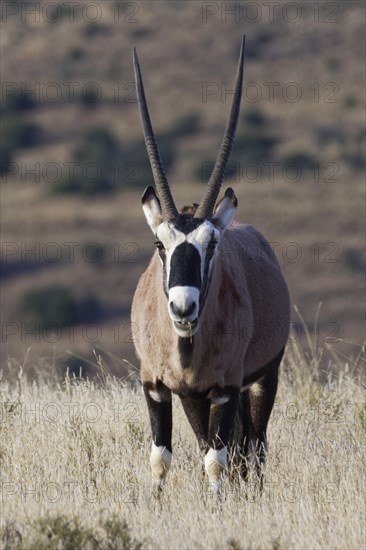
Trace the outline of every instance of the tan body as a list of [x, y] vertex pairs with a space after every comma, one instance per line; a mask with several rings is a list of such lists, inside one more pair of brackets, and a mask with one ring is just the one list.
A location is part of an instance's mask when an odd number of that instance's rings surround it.
[[249, 225], [232, 223], [222, 236], [212, 264], [212, 277], [205, 303], [200, 315], [200, 326], [193, 338], [194, 344], [189, 366], [183, 364], [178, 347], [179, 337], [174, 330], [168, 314], [167, 302], [162, 283], [162, 267], [157, 252], [153, 257], [147, 269], [141, 277], [135, 293], [132, 308], [132, 319], [136, 333], [135, 346], [141, 361], [141, 374], [143, 383], [148, 382], [155, 384], [159, 380], [173, 392], [182, 395], [190, 393], [204, 393], [215, 387], [222, 388], [228, 386], [241, 388], [247, 377], [261, 371], [283, 348], [287, 340], [290, 317], [289, 294], [277, 261], [270, 245], [258, 231]]
[[259, 232], [250, 226], [232, 222], [238, 203], [233, 189], [228, 188], [219, 202], [217, 201], [234, 140], [243, 92], [243, 73], [245, 37], [243, 37], [240, 52], [232, 104], [222, 144], [201, 202], [177, 211], [161, 160], [147, 105], [139, 62], [134, 50], [134, 64], [137, 96], [145, 142], [156, 187], [148, 186], [141, 199], [142, 208], [158, 249], [138, 284], [132, 306], [132, 320], [135, 332], [135, 347], [141, 361], [141, 376], [149, 414], [152, 433], [150, 461], [153, 478], [160, 490], [172, 462], [172, 392], [179, 395], [183, 408], [204, 453], [205, 469], [211, 486], [220, 495], [227, 465], [228, 449], [233, 460], [237, 460], [241, 475], [246, 480], [250, 464], [254, 465], [261, 481], [267, 446], [266, 432], [277, 389], [279, 368], [288, 335], [290, 320], [289, 295], [277, 261], [269, 244]]

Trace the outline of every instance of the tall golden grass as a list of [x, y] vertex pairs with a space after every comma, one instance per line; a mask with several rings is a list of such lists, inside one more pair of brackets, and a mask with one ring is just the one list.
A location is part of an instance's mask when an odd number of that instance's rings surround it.
[[[101, 371], [96, 381], [67, 376], [61, 381], [49, 374], [32, 381], [27, 378], [27, 365], [12, 364], [14, 380], [1, 380], [0, 469], [1, 490], [0, 549], [136, 549], [140, 548], [171, 549], [358, 549], [365, 548], [365, 478], [362, 464], [366, 427], [364, 389], [359, 367], [363, 359], [364, 347], [352, 364], [331, 355], [333, 351], [314, 347], [309, 337], [310, 354], [306, 354], [296, 343], [290, 342], [282, 365], [279, 389], [268, 432], [270, 445], [263, 494], [259, 496], [252, 485], [226, 480], [222, 506], [218, 509], [202, 474], [202, 459], [178, 398], [174, 398], [173, 463], [164, 491], [158, 500], [153, 494], [149, 468], [150, 428], [137, 370], [131, 370], [130, 377], [120, 380], [108, 374], [101, 357], [95, 357]], [[329, 357], [329, 370], [321, 371], [326, 353]]]

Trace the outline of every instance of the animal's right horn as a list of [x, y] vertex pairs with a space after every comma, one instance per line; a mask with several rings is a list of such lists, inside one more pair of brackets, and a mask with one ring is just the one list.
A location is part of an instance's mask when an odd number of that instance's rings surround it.
[[215, 205], [224, 176], [231, 152], [239, 116], [243, 84], [243, 69], [245, 41], [245, 34], [242, 41], [237, 71], [234, 94], [229, 118], [221, 147], [204, 196], [195, 214], [194, 218], [204, 218], [209, 219], [212, 217]]
[[162, 210], [162, 214], [164, 221], [177, 220], [179, 215], [172, 196], [161, 160], [158, 148], [152, 127], [145, 95], [142, 77], [136, 50], [134, 47], [133, 52], [133, 58], [137, 96], [141, 120], [145, 142], [152, 170], [156, 188], [160, 201]]

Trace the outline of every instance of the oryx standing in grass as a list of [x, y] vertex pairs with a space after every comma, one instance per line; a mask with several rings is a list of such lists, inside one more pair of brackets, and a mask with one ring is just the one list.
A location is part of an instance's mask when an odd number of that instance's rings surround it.
[[142, 207], [148, 223], [155, 237], [157, 250], [140, 280], [135, 293], [132, 308], [132, 320], [138, 331], [135, 346], [141, 361], [141, 376], [150, 416], [153, 442], [150, 460], [153, 477], [160, 487], [163, 483], [171, 463], [172, 451], [172, 392], [179, 395], [189, 421], [205, 454], [205, 468], [210, 483], [219, 488], [227, 465], [227, 449], [232, 443], [241, 454], [253, 460], [253, 453], [259, 465], [265, 460], [266, 430], [277, 389], [278, 372], [289, 330], [290, 311], [288, 290], [277, 261], [269, 244], [261, 234], [251, 226], [232, 222], [237, 206], [237, 200], [233, 190], [228, 188], [220, 202], [215, 206], [230, 155], [239, 115], [243, 83], [244, 37], [239, 60], [232, 106], [222, 145], [201, 204], [183, 208], [180, 213], [175, 206], [160, 157], [149, 115], [138, 58], [134, 50], [134, 66], [138, 100], [144, 136], [154, 178], [156, 191], [149, 185], [142, 196]]

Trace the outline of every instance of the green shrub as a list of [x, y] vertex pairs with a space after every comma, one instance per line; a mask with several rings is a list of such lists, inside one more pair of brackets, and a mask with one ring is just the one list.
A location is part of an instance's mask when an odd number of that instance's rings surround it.
[[244, 126], [248, 125], [252, 127], [255, 127], [264, 125], [266, 121], [264, 115], [258, 110], [253, 108], [246, 111], [244, 115]]
[[37, 535], [36, 539], [32, 544], [32, 548], [39, 550], [57, 550], [61, 549], [66, 550], [79, 550], [88, 549], [93, 550], [98, 548], [98, 542], [94, 534], [92, 529], [83, 527], [77, 518], [69, 519], [65, 516], [60, 515], [52, 518], [47, 516], [38, 520], [34, 526], [37, 531]]
[[106, 520], [102, 525], [105, 531], [107, 539], [104, 547], [108, 550], [141, 550], [145, 546], [143, 542], [138, 541], [131, 536], [129, 527], [125, 519], [120, 519], [114, 514], [111, 519]]
[[352, 109], [358, 106], [359, 104], [358, 98], [353, 95], [353, 94], [349, 94], [345, 96], [343, 102], [344, 107], [349, 108], [347, 109]]
[[348, 248], [343, 253], [343, 260], [345, 265], [350, 271], [364, 273], [366, 266], [366, 262], [365, 257], [361, 250], [354, 248]]
[[277, 139], [269, 134], [265, 131], [259, 130], [256, 133], [251, 130], [243, 130], [237, 134], [234, 144], [232, 158], [232, 162], [240, 162], [241, 164], [252, 163], [258, 163], [269, 162], [272, 158], [272, 151], [274, 146], [277, 142]]
[[150, 27], [146, 27], [136, 26], [132, 29], [132, 34], [135, 39], [140, 39], [138, 40], [145, 38], [154, 34], [154, 29]]
[[87, 357], [83, 357], [83, 352], [79, 354], [75, 353], [71, 355], [67, 354], [58, 357], [56, 361], [56, 369], [60, 379], [64, 379], [67, 371], [69, 377], [86, 378], [94, 378], [98, 370], [94, 356], [91, 351]]
[[9, 165], [12, 161], [15, 153], [17, 149], [31, 147], [40, 142], [41, 134], [39, 127], [33, 123], [25, 121], [22, 116], [14, 112], [10, 111], [2, 116], [2, 121], [0, 127], [0, 173], [5, 175], [9, 170]]
[[3, 147], [1, 143], [0, 148], [0, 176], [9, 172], [10, 163], [14, 160], [13, 159], [12, 150], [7, 147]]
[[90, 22], [85, 25], [83, 29], [83, 33], [86, 37], [91, 38], [92, 38], [99, 35], [100, 36], [104, 36], [109, 34], [110, 32], [110, 28], [109, 26], [105, 24], [101, 24], [100, 22], [94, 23], [95, 22]]
[[1, 107], [1, 111], [9, 114], [10, 112], [15, 113], [21, 112], [33, 109], [36, 105], [33, 94], [29, 91], [32, 86], [24, 86], [24, 89], [19, 89], [13, 93], [8, 93], [2, 103]]
[[303, 171], [312, 170], [314, 167], [315, 162], [316, 164], [316, 159], [309, 155], [308, 153], [299, 151], [301, 152], [294, 152], [289, 154], [282, 159], [283, 164], [296, 164], [297, 168]]
[[[196, 134], [200, 128], [200, 119], [198, 113], [190, 113], [182, 117], [172, 124], [170, 128], [161, 135], [163, 139], [177, 138], [184, 137], [188, 135]], [[158, 140], [160, 146], [160, 136]]]
[[20, 531], [16, 526], [15, 522], [11, 521], [7, 521], [0, 529], [0, 548], [6, 550], [20, 550], [22, 546], [22, 536]]
[[142, 550], [145, 542], [139, 541], [132, 537], [127, 521], [114, 515], [109, 519], [99, 523], [95, 528], [84, 527], [77, 516], [69, 518], [64, 515], [52, 516], [48, 514], [33, 523], [35, 534], [31, 539], [24, 540], [14, 524], [8, 525], [1, 529], [2, 540], [5, 544], [4, 549], [8, 548], [14, 550], [138, 550]]
[[338, 72], [340, 69], [342, 65], [341, 60], [337, 58], [331, 58], [326, 61], [327, 68], [332, 72]]
[[38, 126], [32, 123], [26, 121], [21, 117], [15, 114], [8, 114], [3, 117], [1, 128], [1, 139], [2, 147], [12, 150], [29, 147], [30, 147], [40, 142], [40, 131]]
[[349, 166], [354, 172], [363, 171], [366, 166], [366, 158], [365, 154], [366, 144], [366, 132], [365, 128], [359, 128], [352, 140], [349, 136], [342, 149], [342, 158]]
[[[262, 166], [266, 162], [272, 161], [272, 151], [274, 146], [277, 142], [277, 138], [271, 135], [267, 135], [266, 130], [261, 128], [265, 121], [258, 123], [259, 128], [247, 128], [239, 132], [235, 139], [231, 157], [228, 165], [226, 177], [230, 179], [232, 175], [237, 173], [237, 167], [240, 167], [241, 173], [245, 165], [253, 163]], [[195, 176], [204, 183], [207, 183], [210, 173], [207, 163], [211, 162], [213, 167], [216, 157], [204, 160], [197, 164], [195, 171]]]
[[90, 108], [94, 108], [94, 110], [98, 106], [101, 101], [101, 95], [99, 91], [96, 87], [91, 86], [87, 88], [87, 91], [83, 91], [83, 92], [80, 96], [80, 101], [83, 107]]
[[116, 186], [116, 181], [114, 167], [120, 153], [119, 145], [113, 135], [108, 131], [102, 128], [95, 128], [87, 131], [83, 136], [82, 144], [75, 149], [72, 160], [78, 163], [74, 169], [70, 179], [63, 179], [54, 186], [53, 190], [57, 192], [76, 192], [90, 194], [113, 191]]
[[67, 59], [73, 61], [77, 61], [83, 59], [85, 55], [85, 51], [82, 48], [78, 47], [74, 47], [70, 49], [67, 54]]
[[39, 143], [41, 136], [41, 132], [39, 128], [36, 124], [24, 120], [24, 111], [29, 110], [34, 108], [36, 104], [32, 95], [28, 90], [26, 86], [24, 89], [18, 89], [16, 92], [7, 94], [1, 104], [1, 116], [2, 118], [0, 128], [0, 174], [6, 174], [9, 170], [9, 166], [13, 159], [15, 152], [18, 148], [25, 148], [30, 147]]
[[246, 58], [260, 58], [268, 53], [270, 43], [272, 43], [276, 36], [276, 33], [272, 30], [262, 30], [255, 36], [251, 36], [251, 39], [246, 41], [245, 54]]
[[100, 316], [100, 306], [96, 298], [90, 295], [81, 300], [77, 300], [69, 289], [59, 286], [51, 286], [43, 288], [37, 289], [27, 291], [20, 300], [20, 305], [19, 310], [26, 322], [39, 323], [41, 328], [54, 323], [61, 326], [69, 324], [76, 324], [94, 320]]
[[23, 296], [21, 300], [21, 311], [27, 317], [31, 317], [33, 321], [39, 323], [43, 326], [52, 323], [63, 325], [67, 323], [77, 323], [79, 319], [77, 303], [69, 290], [61, 287], [49, 287], [47, 288], [39, 289], [27, 291]]
[[[97, 127], [89, 130], [83, 134], [81, 144], [73, 151], [72, 160], [78, 163], [74, 168], [71, 179], [63, 179], [52, 188], [53, 192], [70, 193], [74, 192], [86, 194], [107, 193], [127, 186], [140, 187], [145, 187], [153, 182], [153, 178], [144, 140], [143, 138], [121, 145], [109, 130]], [[199, 128], [199, 117], [195, 114], [191, 114], [180, 119], [169, 128], [157, 135], [159, 149], [165, 170], [169, 170], [174, 162], [176, 150], [179, 138], [197, 132]]]
[[[175, 122], [166, 130], [156, 134], [157, 141], [162, 161], [165, 171], [168, 171], [173, 165], [175, 161], [177, 148], [180, 138], [195, 134], [199, 131], [200, 125], [199, 116], [195, 113], [191, 113], [179, 119]], [[153, 183], [153, 177], [143, 137], [129, 145], [124, 156], [136, 169], [135, 180], [126, 181], [122, 181], [121, 184], [145, 187]]]
[[356, 172], [363, 171], [366, 167], [366, 160], [365, 155], [363, 151], [359, 151], [361, 152], [357, 152], [349, 153], [344, 155], [343, 158], [354, 172]]

